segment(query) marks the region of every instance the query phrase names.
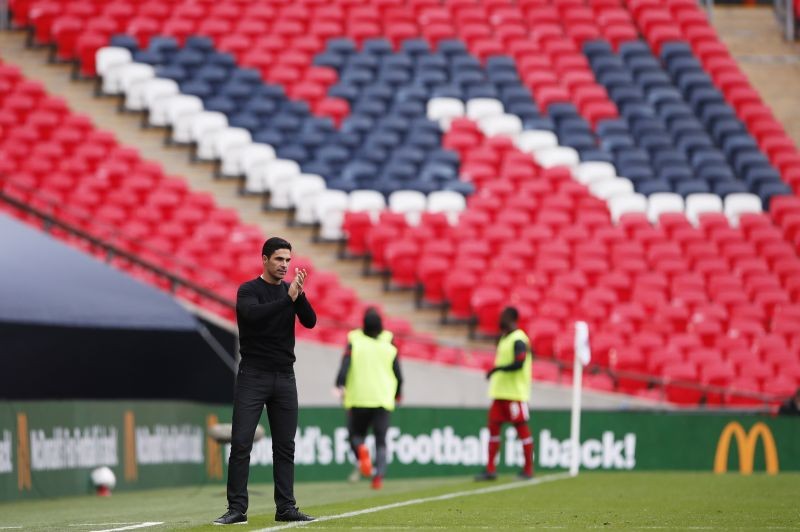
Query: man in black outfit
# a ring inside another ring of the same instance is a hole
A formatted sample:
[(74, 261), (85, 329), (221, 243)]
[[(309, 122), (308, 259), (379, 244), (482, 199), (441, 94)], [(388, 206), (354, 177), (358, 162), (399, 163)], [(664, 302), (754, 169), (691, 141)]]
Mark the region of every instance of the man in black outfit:
[(290, 285), (284, 281), (291, 259), (291, 244), (284, 239), (273, 237), (265, 242), (262, 249), (263, 272), (260, 277), (242, 284), (238, 289), (236, 311), (239, 330), (241, 360), (236, 381), (232, 426), (232, 436), (227, 488), (228, 512), (213, 522), (218, 525), (247, 524), (249, 462), (256, 428), (265, 404), (272, 438), (274, 497), (276, 507), (275, 521), (309, 521), (315, 519), (299, 511), (293, 494), (295, 437), (298, 420), (298, 400), (293, 364), (295, 360), (295, 315), (304, 327), (313, 328), (316, 323), (316, 314), (303, 292), (303, 284), (307, 276), (305, 269), (295, 269), (295, 276)]
[(800, 415), (800, 388), (798, 388), (793, 396), (788, 399), (780, 405), (778, 412), (779, 415), (784, 415), (795, 416)]

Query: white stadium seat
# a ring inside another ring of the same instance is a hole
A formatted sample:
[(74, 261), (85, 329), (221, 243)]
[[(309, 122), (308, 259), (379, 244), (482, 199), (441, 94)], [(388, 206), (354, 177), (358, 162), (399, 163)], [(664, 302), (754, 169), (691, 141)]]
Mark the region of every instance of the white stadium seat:
[(723, 209), (722, 200), (719, 195), (708, 193), (689, 194), (685, 201), (685, 211), (687, 219), (694, 225), (699, 225), (699, 216), (704, 213), (721, 213)]
[(723, 210), (731, 225), (735, 227), (739, 225), (739, 218), (741, 214), (750, 213), (762, 213), (762, 204), (760, 198), (754, 194), (746, 193), (734, 193), (726, 196), (723, 203), (724, 205)]
[(628, 193), (614, 196), (607, 200), (611, 217), (614, 224), (618, 223), (621, 216), (630, 213), (644, 213), (647, 211), (648, 201), (644, 195), (637, 193)]
[(276, 203), (273, 203), (273, 188), (278, 188), (278, 197), (283, 191), (282, 187), (283, 182), (289, 182), (295, 177), (302, 173), (300, 166), (296, 161), (288, 159), (278, 159), (267, 162), (263, 169), (262, 177), (263, 181), (263, 190), (270, 192), (270, 206), (274, 208), (288, 208), (288, 188), (286, 188), (285, 197), (279, 197)]
[(648, 220), (652, 223), (658, 222), (661, 215), (665, 213), (683, 213), (685, 210), (685, 203), (683, 197), (679, 194), (668, 192), (652, 193), (648, 199), (647, 214)]
[(235, 127), (224, 127), (220, 129), (213, 130), (205, 134), (199, 139), (197, 149), (197, 158), (201, 160), (210, 161), (221, 159), (223, 150), (246, 145), (250, 143), (252, 138), (250, 133), (247, 129)]
[(351, 191), (349, 195), (348, 211), (357, 212), (367, 212), (376, 221), (378, 216), (386, 207), (386, 201), (383, 194), (374, 190), (361, 189)]
[(456, 224), (460, 213), (464, 211), (466, 207), (466, 202), (463, 195), (454, 191), (434, 191), (427, 196), (427, 211), (436, 213), (441, 212), (446, 215), (451, 225)]
[(180, 92), (178, 84), (174, 80), (163, 78), (154, 78), (146, 82), (144, 89), (144, 105), (145, 109), (150, 109), (153, 105), (155, 101), (163, 97), (179, 94)]
[(557, 136), (553, 132), (545, 130), (528, 130), (520, 133), (513, 138), (514, 142), (518, 149), (526, 153), (532, 154), (541, 150), (558, 147), (558, 141)]
[(250, 193), (260, 193), (264, 191), (265, 187), (263, 175), (269, 162), (275, 159), (276, 155), (273, 147), (267, 144), (259, 143), (254, 143), (244, 149), (239, 159), (239, 174), (245, 176), (245, 182), (244, 191)]
[(111, 68), (132, 62), (132, 54), (127, 48), (111, 46), (100, 47), (95, 54), (95, 59), (96, 71), (99, 77), (103, 78)]
[(427, 104), (427, 118), (438, 123), (441, 129), (445, 130), (449, 129), (450, 122), (455, 118), (459, 118), (465, 116), (465, 108), (464, 103), (460, 100), (455, 98), (441, 97), (437, 97), (429, 100)]
[(617, 177), (616, 170), (613, 164), (607, 162), (597, 161), (580, 162), (574, 174), (578, 181), (587, 185), (595, 181), (600, 181)]
[(173, 125), (182, 114), (195, 113), (203, 110), (203, 105), (202, 101), (199, 97), (192, 95), (176, 94), (174, 95), (157, 98), (151, 102), (149, 109), (148, 124), (154, 127), (167, 127)]
[(482, 118), (478, 122), (478, 126), (485, 135), (490, 137), (498, 135), (513, 136), (521, 132), (523, 127), (521, 119), (517, 115), (504, 114), (499, 115), (493, 115)]
[(347, 193), (340, 190), (326, 189), (317, 196), (314, 203), (314, 218), (320, 225), (319, 237), (323, 240), (328, 241), (337, 241), (343, 238), (342, 224), (344, 217), (344, 213), (347, 209), (349, 199)]
[(416, 225), (420, 219), (421, 213), (425, 211), (427, 204), (427, 198), (422, 192), (410, 190), (397, 190), (389, 195), (388, 207), (391, 211), (401, 213), (405, 215), (407, 222), (411, 225)]
[(560, 166), (575, 167), (580, 163), (579, 154), (574, 148), (562, 146), (549, 148), (538, 150), (534, 153), (534, 157), (542, 167), (548, 168)]
[(314, 209), (316, 198), (327, 189), (325, 180), (321, 176), (313, 174), (301, 174), (295, 178), (291, 185), (290, 194), (290, 203), (294, 210), (294, 222), (303, 225), (310, 225), (316, 222), (315, 217)]
[(471, 119), (478, 121), (487, 117), (503, 115), (505, 111), (502, 102), (493, 98), (474, 98), (466, 102), (466, 116)]
[(618, 177), (613, 179), (594, 182), (589, 187), (590, 192), (595, 196), (605, 200), (608, 200), (617, 196), (629, 195), (634, 193), (634, 187), (630, 180), (622, 177)]
[(133, 83), (155, 77), (155, 69), (151, 65), (139, 63), (132, 62), (115, 65), (109, 68), (103, 78), (102, 93), (110, 95), (123, 95)]
[(208, 133), (217, 131), (228, 127), (228, 118), (224, 113), (216, 111), (203, 111), (203, 112), (193, 116), (189, 127), (192, 142), (199, 142), (202, 137)]

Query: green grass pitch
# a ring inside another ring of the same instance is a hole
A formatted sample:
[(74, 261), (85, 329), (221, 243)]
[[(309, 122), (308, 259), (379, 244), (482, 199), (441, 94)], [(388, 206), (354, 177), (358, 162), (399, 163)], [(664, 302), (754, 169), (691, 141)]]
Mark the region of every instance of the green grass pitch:
[[(464, 477), (408, 480), (387, 480), (382, 491), (372, 491), (365, 480), (357, 484), (337, 482), (300, 483), (295, 487), (300, 509), (316, 516), (331, 516), (414, 500), (413, 504), (345, 518), (338, 518), (303, 526), (310, 529), (466, 529), (507, 530), (556, 528), (560, 529), (715, 530), (800, 529), (800, 473), (782, 473), (777, 476), (697, 473), (587, 473), (574, 477), (533, 484), (516, 483), (509, 489), (489, 493), (465, 495), (443, 500), (424, 501), (429, 498), (515, 482), (510, 476), (493, 483), (476, 483)], [(0, 504), (0, 529), (89, 531), (119, 528), (145, 522), (162, 521), (162, 525), (144, 528), (139, 530), (220, 530), (208, 524), (225, 511), (225, 494), (223, 485), (116, 493), (107, 499), (91, 496)], [(248, 526), (235, 526), (234, 530), (253, 530), (279, 525), (273, 521), (272, 485), (251, 485), (251, 503)]]

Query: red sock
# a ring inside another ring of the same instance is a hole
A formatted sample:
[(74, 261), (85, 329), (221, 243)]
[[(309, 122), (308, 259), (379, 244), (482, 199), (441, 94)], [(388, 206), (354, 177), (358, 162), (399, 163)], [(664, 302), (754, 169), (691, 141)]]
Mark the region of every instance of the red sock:
[(533, 469), (532, 457), (533, 449), (533, 441), (531, 433), (527, 423), (522, 423), (516, 424), (516, 428), (518, 436), (522, 443), (524, 454), (524, 472), (528, 475), (533, 475)]
[(496, 423), (489, 423), (489, 427), (490, 436), (488, 446), (488, 461), (486, 467), (486, 471), (489, 473), (495, 473), (496, 469), (496, 462), (495, 462), (500, 446), (501, 439), (500, 434), (501, 425)]

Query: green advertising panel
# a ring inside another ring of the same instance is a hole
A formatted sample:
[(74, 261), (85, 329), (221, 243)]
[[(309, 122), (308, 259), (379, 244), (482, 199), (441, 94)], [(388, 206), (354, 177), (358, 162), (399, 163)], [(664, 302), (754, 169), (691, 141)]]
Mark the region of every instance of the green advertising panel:
[[(230, 421), (230, 407), (182, 402), (103, 402), (69, 401), (61, 402), (0, 402), (0, 501), (91, 493), (90, 472), (105, 465), (115, 473), (118, 490), (224, 482), (229, 447), (207, 437), (207, 426)], [(623, 412), (584, 412), (578, 451), (582, 468), (589, 470), (686, 470), (748, 473), (754, 471), (800, 471), (800, 419), (738, 414)], [(485, 409), (401, 408), (394, 413), (387, 439), (390, 477), (410, 477), (471, 474), (480, 470), (485, 462), (488, 437)], [(343, 410), (335, 408), (303, 408), (296, 438), (296, 475), (299, 480), (342, 480), (352, 471)], [(568, 469), (573, 450), (569, 436), (569, 411), (542, 411), (533, 413), (530, 422), (535, 444), (535, 465), (538, 470)], [(271, 441), (268, 435), (254, 444), (251, 460), (251, 479), (255, 482), (272, 481)], [(504, 429), (498, 470), (516, 471), (522, 464), (522, 451), (512, 426)]]

